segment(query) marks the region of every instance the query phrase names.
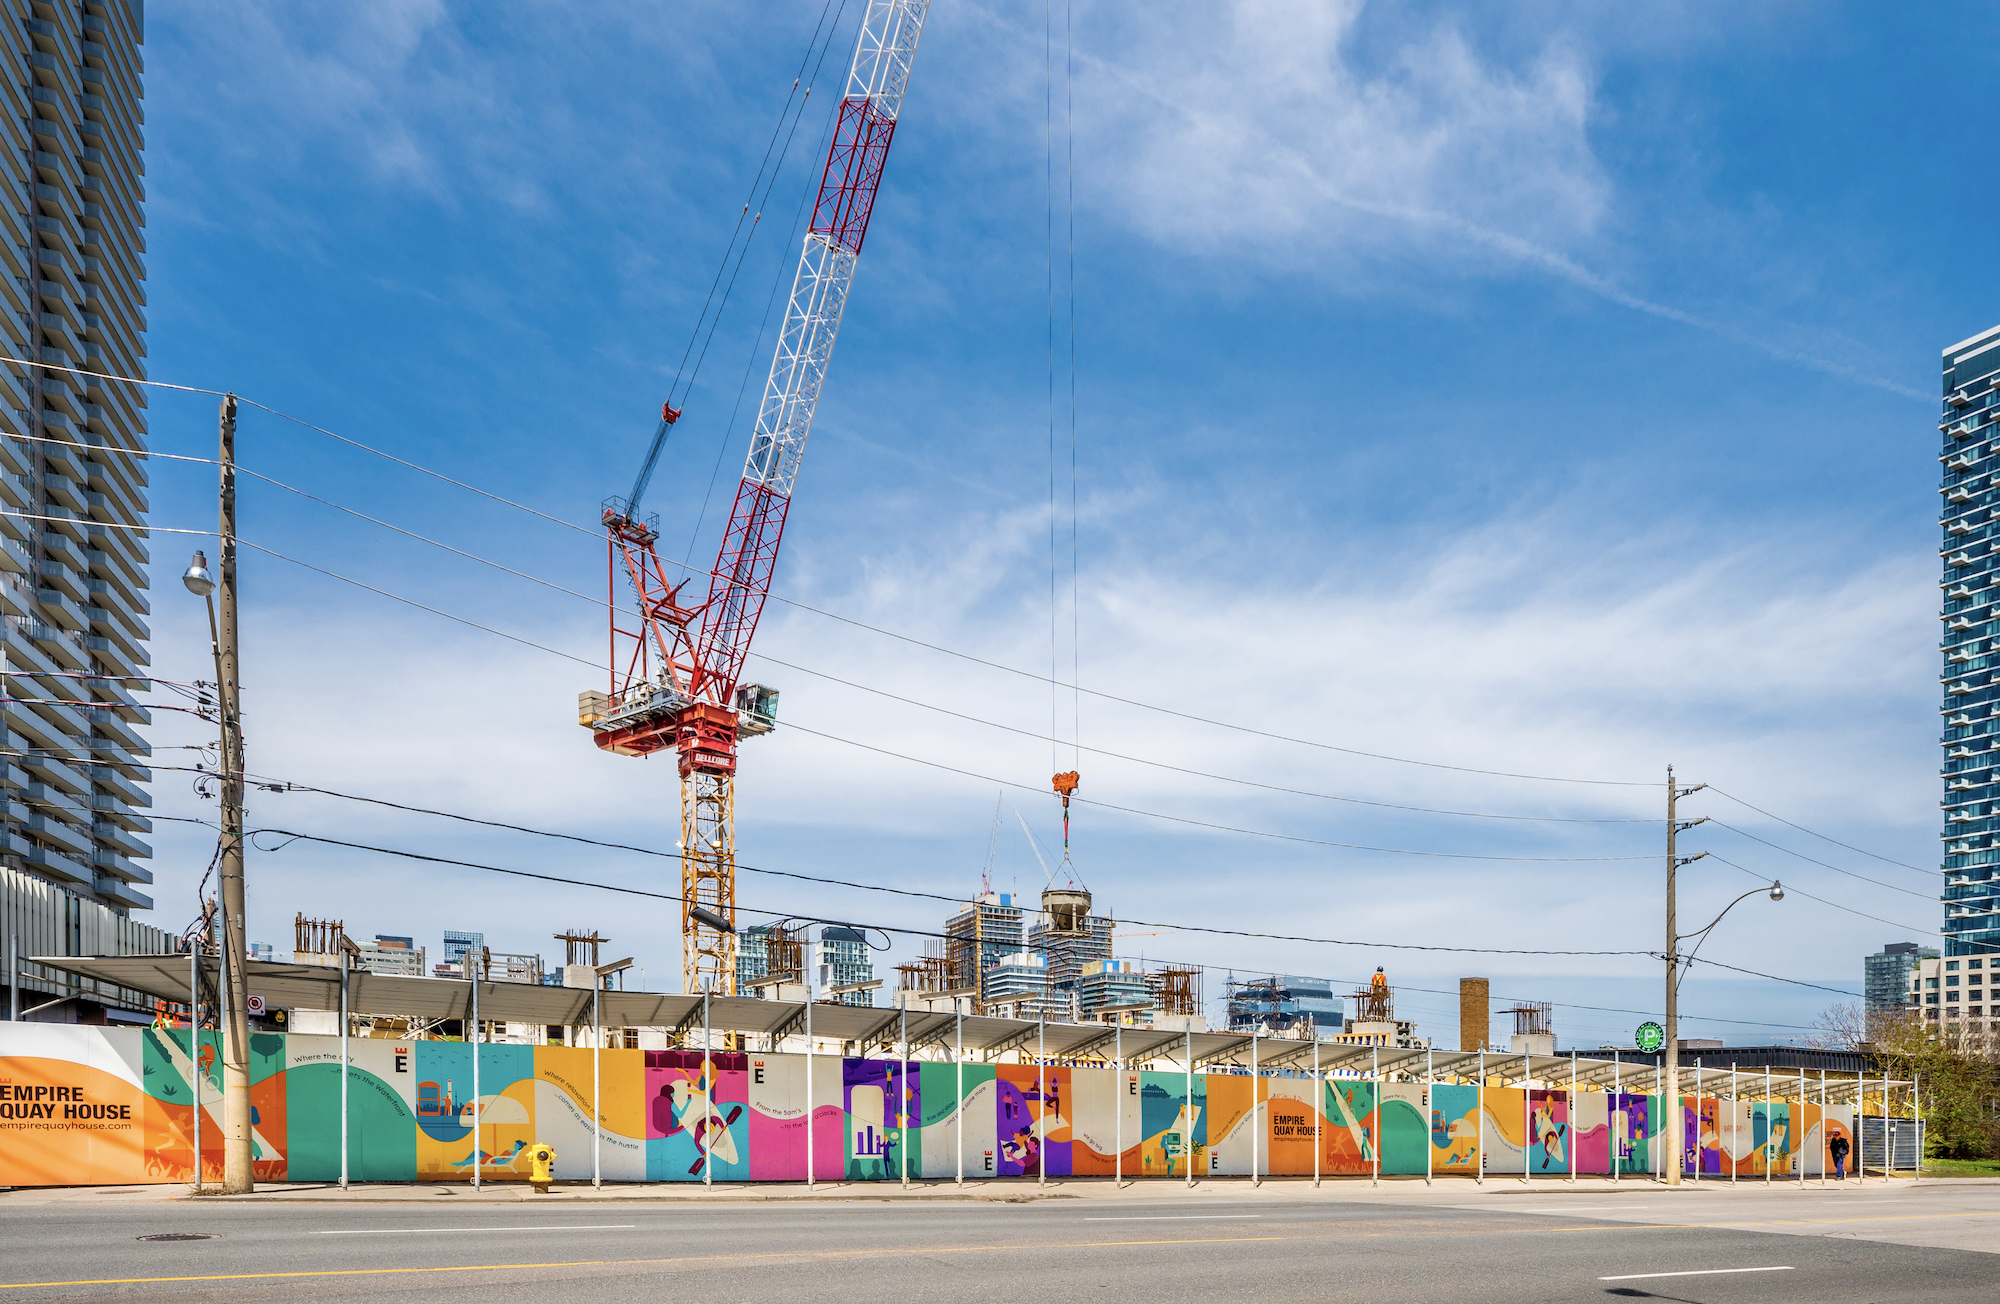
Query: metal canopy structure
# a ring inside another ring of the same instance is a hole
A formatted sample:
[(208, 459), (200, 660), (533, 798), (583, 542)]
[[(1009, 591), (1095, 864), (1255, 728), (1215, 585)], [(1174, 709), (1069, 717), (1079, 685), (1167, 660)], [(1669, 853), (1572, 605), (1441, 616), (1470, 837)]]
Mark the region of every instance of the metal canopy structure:
[[(990, 1062), (1012, 1050), (1053, 1060), (1110, 1062), (1118, 1045), (1127, 1064), (1162, 1058), (1208, 1071), (1252, 1068), (1253, 1037), (1235, 1033), (1037, 1021), (913, 1009), (864, 1007), (822, 1002), (811, 1007), (814, 1038), (894, 1051), (906, 1040), (911, 1052), (958, 1045), (961, 1026), (966, 1053)], [(1640, 1094), (1654, 1089), (1655, 1066), (1582, 1056), (1533, 1056), (1489, 1050), (1483, 1053), (1307, 1041), (1255, 1037), (1255, 1070), (1261, 1074), (1322, 1073), (1326, 1076), (1473, 1082), (1502, 1086), (1530, 1081), (1607, 1088), (1616, 1084)], [(699, 995), (619, 991), (480, 981), (477, 1008), (483, 1020), (548, 1025), (685, 1030), (703, 1026), (703, 1002)], [(441, 1020), (472, 1018), (472, 981), (348, 972), (348, 1009), (361, 1014)], [(111, 957), (33, 957), (35, 964), (123, 986), (178, 1004), (187, 1001), (190, 956), (171, 954)], [(273, 1007), (339, 1010), (342, 971), (330, 966), (245, 961), (247, 989)], [(714, 1032), (748, 1034), (776, 1050), (781, 1039), (804, 1033), (806, 1004), (800, 1002), (713, 996), (708, 1006), (708, 1025)], [(1681, 1088), (1711, 1094), (1732, 1076), (1728, 1067), (1682, 1065)], [(219, 961), (202, 960), (205, 985), (218, 977)], [(1738, 1079), (1757, 1066), (1738, 1064)]]

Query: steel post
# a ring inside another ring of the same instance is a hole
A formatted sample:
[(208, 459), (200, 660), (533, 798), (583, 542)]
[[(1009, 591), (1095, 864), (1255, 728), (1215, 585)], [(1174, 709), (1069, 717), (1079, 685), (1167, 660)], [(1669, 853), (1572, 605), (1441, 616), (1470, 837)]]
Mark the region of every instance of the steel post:
[(593, 1189), (601, 1189), (601, 1053), (603, 1037), (601, 1015), (601, 994), (605, 978), (599, 974), (594, 977), (592, 1004), (593, 1036), (593, 1143)]
[(1371, 1187), (1379, 1186), (1382, 1134), (1385, 1129), (1385, 1113), (1380, 1075), (1379, 1047), (1371, 1047), (1371, 1075), (1375, 1124), (1373, 1131), (1371, 1150)]
[(1191, 1188), (1195, 1181), (1192, 1164), (1194, 1152), (1193, 1135), (1195, 1121), (1193, 1097), (1193, 1062), (1191, 1017), (1189, 1017), (1186, 1033), (1186, 1087), (1184, 1116), (1186, 1121), (1185, 1134), (1182, 1140), (1186, 1171), (1186, 1184)]
[(349, 1085), (350, 1073), (349, 1050), (349, 994), (350, 956), (344, 944), (341, 950), (340, 1018), (340, 1050), (341, 1072), (339, 1100), (340, 1114), (340, 1190), (349, 1189)]
[(1259, 1072), (1258, 1036), (1253, 1026), (1252, 1045), (1252, 1097), (1249, 1121), (1251, 1126), (1253, 1151), (1252, 1158), (1253, 1189), (1261, 1186), (1260, 1157), (1260, 1137), (1261, 1127), (1258, 1115), (1260, 1077)]
[[(806, 1181), (809, 1193), (815, 1189), (814, 1136), (816, 1125), (813, 1095), (813, 1063), (814, 1047), (812, 1029), (812, 1012), (816, 994), (816, 975), (812, 964), (806, 963), (808, 992), (805, 1012), (806, 1132)], [(961, 1122), (960, 1155), (960, 1179), (962, 1183), (963, 1157), (962, 1120)], [(961, 1069), (961, 1103), (962, 1107), (962, 1073)], [(962, 1053), (962, 1025), (961, 1021), (961, 1049)]]
[(193, 1129), (193, 1189), (198, 1194), (203, 1184), (201, 1138), (202, 1128), (201, 1074), (199, 1065), (200, 1011), (199, 968), (201, 943), (196, 941), (190, 954), (189, 1059), (189, 1072), (192, 1097)]
[(1314, 1034), (1314, 1053), (1313, 1076), (1315, 1095), (1313, 1114), (1314, 1141), (1313, 1150), (1313, 1181), (1315, 1189), (1320, 1186), (1321, 1118), (1326, 1106), (1326, 1095), (1324, 1075), (1320, 1065), (1320, 1046), (1315, 1025)]
[(954, 997), (956, 1029), (955, 1067), (957, 1161), (956, 1184), (962, 1187), (964, 1180), (964, 1134), (965, 1122), (964, 1107), (965, 1103), (963, 1071), (963, 1007), (959, 1002), (961, 998)]
[(900, 1158), (901, 1187), (907, 1191), (909, 1185), (908, 1162), (913, 1130), (910, 1108), (912, 1097), (908, 1082), (909, 1070), (909, 1049), (907, 1033), (907, 1002), (899, 1010), (899, 1027), (901, 1050), (901, 1063), (898, 1089), (897, 1116)]
[(705, 978), (703, 989), (703, 1063), (704, 1107), (702, 1155), (703, 1181), (704, 1187), (712, 1187), (713, 1126), (713, 1101), (716, 1083), (712, 1046), (711, 995), (710, 980)]
[(471, 1004), (472, 1026), (471, 1030), (473, 1090), (473, 1184), (475, 1189), (481, 1188), (482, 1166), (480, 1120), (480, 1061), (479, 978), (476, 960), (468, 950), (465, 961), (466, 966), (471, 972)]

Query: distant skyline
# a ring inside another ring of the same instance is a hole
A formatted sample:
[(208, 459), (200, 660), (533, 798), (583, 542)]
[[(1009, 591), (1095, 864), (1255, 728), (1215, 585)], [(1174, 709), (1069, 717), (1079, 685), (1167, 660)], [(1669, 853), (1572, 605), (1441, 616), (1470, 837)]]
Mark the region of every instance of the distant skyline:
[[(995, 886), (1040, 891), (1016, 807), (1046, 847), (1060, 837), (1050, 769), (1081, 769), (1073, 863), (1118, 919), (1440, 947), (1633, 952), (1662, 946), (1659, 823), (1547, 823), (1430, 812), (1657, 822), (1664, 768), (1714, 787), (1682, 808), (1720, 820), (1687, 835), (1681, 919), (1698, 924), (1756, 881), (1786, 880), (1785, 902), (1746, 901), (1701, 955), (1858, 994), (1863, 957), (1891, 940), (1935, 944), (1938, 879), (1935, 371), (1939, 349), (2000, 321), (1987, 241), (1983, 86), (1936, 73), (1939, 49), (1992, 47), (2000, 17), (1976, 6), (1761, 8), (1241, 4), (1075, 5), (1068, 89), (1059, 5), (1049, 81), (1040, 7), (935, 5), (791, 517), (775, 589), (750, 674), (783, 690), (779, 730), (743, 746), (738, 855), (745, 865), (967, 898), (978, 889), (1001, 796)], [(418, 0), (389, 6), (198, 4), (150, 14), (147, 49), (151, 376), (240, 394), (573, 524), (571, 531), (248, 409), (238, 441), (247, 468), (586, 596), (524, 582), (262, 483), (244, 483), (241, 530), (255, 544), (576, 658), (512, 643), (251, 550), (244, 557), (246, 737), (251, 770), (266, 778), (662, 850), (649, 858), (300, 792), (252, 791), (250, 825), (670, 893), (678, 889), (673, 766), (599, 755), (573, 720), (576, 692), (603, 685), (601, 499), (626, 491), (821, 7), (482, 7)], [(554, 931), (597, 928), (666, 988), (679, 958), (673, 905), (302, 842), (250, 854), (250, 936), (286, 946), (293, 913), (344, 918), (355, 937), (481, 929), (496, 950), (551, 952)], [(1252, 973), (1327, 974), (1339, 990), (1386, 965), (1403, 1015), (1449, 1041), (1460, 975), (1490, 976), (1496, 1002), (1552, 1000), (1561, 1043), (1623, 1042), (1661, 1003), (1657, 960), (1385, 950), (1182, 932), (1118, 940), (1118, 950)], [(672, 556), (705, 566), (744, 446), (737, 387), (761, 383), (772, 341), (752, 347), (815, 151), (795, 144), (651, 496)], [(1788, 1040), (1841, 995), (1713, 969), (1688, 979), (1685, 1036)], [(1068, 594), (1068, 349), (1049, 350), (1052, 230), (1058, 336), (1068, 321), (1065, 102), (1074, 94), (1078, 615), (1050, 640), (1050, 391), (1057, 393), (1058, 594)], [(744, 873), (743, 907), (940, 932), (950, 904)], [(172, 581), (188, 542), (154, 535), (155, 673), (207, 678), (206, 618)], [(160, 823), (153, 922), (191, 919), (211, 832)], [(153, 523), (199, 529), (215, 520), (210, 468), (155, 464)], [(213, 400), (153, 391), (153, 448), (212, 457)], [(197, 721), (154, 725), (160, 814), (204, 817), (170, 747), (205, 741)], [(817, 133), (853, 40), (850, 5), (800, 136)], [(1012, 675), (816, 615), (811, 607), (1028, 673)], [(1720, 793), (1881, 857), (1815, 840)], [(1050, 693), (1050, 665), (1095, 693)], [(1218, 729), (1117, 698), (1262, 731)]]

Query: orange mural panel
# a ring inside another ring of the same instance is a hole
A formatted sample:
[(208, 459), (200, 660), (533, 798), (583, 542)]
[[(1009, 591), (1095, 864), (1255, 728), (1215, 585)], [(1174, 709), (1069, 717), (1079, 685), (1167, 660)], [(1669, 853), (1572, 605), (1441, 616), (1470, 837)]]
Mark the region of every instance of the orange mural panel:
[(138, 1085), (99, 1069), (67, 1061), (32, 1057), (10, 1057), (0, 1078), (0, 1151), (4, 1151), (14, 1184), (25, 1186), (119, 1184), (143, 1180), (145, 1099)]

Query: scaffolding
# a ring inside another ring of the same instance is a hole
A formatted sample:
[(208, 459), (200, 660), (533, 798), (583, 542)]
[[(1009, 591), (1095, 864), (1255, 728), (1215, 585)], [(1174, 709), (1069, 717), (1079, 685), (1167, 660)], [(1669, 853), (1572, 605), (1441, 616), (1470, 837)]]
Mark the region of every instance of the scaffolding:
[(565, 966), (587, 965), (595, 969), (600, 963), (600, 947), (609, 940), (593, 930), (587, 933), (575, 931), (554, 935), (554, 940), (565, 942)]
[(1154, 1007), (1161, 1015), (1193, 1017), (1200, 1014), (1202, 1009), (1202, 972), (1200, 968), (1169, 966), (1145, 975), (1147, 984), (1152, 993)]

